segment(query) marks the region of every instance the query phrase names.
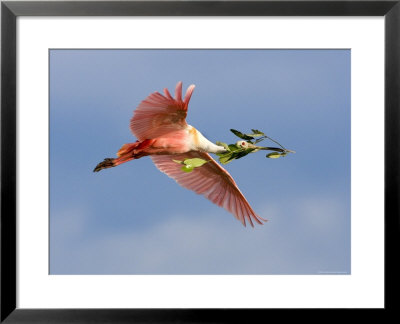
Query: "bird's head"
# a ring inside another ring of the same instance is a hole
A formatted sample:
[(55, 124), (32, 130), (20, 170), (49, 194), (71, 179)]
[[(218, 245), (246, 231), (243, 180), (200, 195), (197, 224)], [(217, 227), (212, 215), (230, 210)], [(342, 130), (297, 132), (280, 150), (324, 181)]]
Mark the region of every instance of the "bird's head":
[(236, 142), (236, 146), (239, 148), (245, 149), (249, 148), (249, 143), (243, 140), (238, 141)]

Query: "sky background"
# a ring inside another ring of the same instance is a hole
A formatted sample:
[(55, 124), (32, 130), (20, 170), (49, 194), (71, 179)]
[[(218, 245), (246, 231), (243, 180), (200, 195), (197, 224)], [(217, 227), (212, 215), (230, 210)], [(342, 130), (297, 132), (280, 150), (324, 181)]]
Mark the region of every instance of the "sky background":
[[(328, 273), (349, 274), (351, 269), (350, 256), (350, 50), (50, 50), (50, 274), (324, 274)], [(189, 107), (187, 121), (203, 133), (209, 140), (233, 143), (239, 140), (228, 130), (232, 128), (245, 132), (257, 128), (297, 153), (278, 159), (267, 159), (262, 151), (225, 165), (257, 214), (269, 220), (264, 226), (245, 227), (229, 213), (203, 197), (181, 187), (157, 169), (148, 156), (95, 174), (92, 169), (106, 157), (113, 157), (122, 145), (136, 140), (130, 131), (129, 122), (137, 105), (151, 93), (166, 88), (173, 92), (177, 81), (183, 81), (184, 92), (191, 83), (196, 85)]]

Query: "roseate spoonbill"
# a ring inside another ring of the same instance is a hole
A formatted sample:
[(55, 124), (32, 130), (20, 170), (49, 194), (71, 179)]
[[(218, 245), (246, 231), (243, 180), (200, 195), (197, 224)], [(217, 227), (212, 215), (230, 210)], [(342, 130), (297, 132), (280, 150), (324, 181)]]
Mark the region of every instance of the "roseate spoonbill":
[[(194, 127), (186, 123), (188, 105), (195, 86), (190, 84), (182, 101), (182, 82), (177, 82), (174, 99), (168, 89), (164, 89), (164, 95), (157, 92), (151, 94), (139, 104), (130, 122), (131, 132), (139, 139), (134, 143), (124, 144), (117, 153), (118, 158), (107, 158), (95, 167), (94, 172), (117, 166), (123, 163), (149, 155), (159, 170), (175, 180), (180, 185), (205, 197), (217, 205), (232, 213), (245, 227), (247, 220), (254, 228), (253, 221), (259, 224), (266, 220), (257, 215), (253, 210), (229, 173), (212, 158), (208, 153), (224, 153), (226, 149), (209, 141)], [(181, 170), (182, 166), (174, 161), (183, 160), (198, 158), (208, 161), (208, 162), (188, 173)]]

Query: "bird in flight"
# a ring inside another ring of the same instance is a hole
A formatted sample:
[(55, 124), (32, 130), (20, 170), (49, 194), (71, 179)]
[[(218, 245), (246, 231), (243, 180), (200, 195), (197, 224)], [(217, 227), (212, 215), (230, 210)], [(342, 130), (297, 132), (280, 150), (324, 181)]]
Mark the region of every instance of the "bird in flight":
[[(164, 89), (164, 96), (157, 91), (151, 94), (138, 105), (130, 122), (131, 130), (138, 140), (133, 143), (124, 144), (117, 153), (117, 158), (106, 158), (95, 167), (94, 172), (117, 166), (123, 163), (146, 156), (150, 156), (153, 162), (159, 170), (175, 180), (178, 184), (203, 196), (215, 204), (224, 208), (235, 216), (245, 227), (247, 220), (253, 228), (255, 222), (262, 225), (265, 220), (255, 213), (229, 173), (211, 157), (209, 153), (217, 154), (226, 152), (225, 148), (209, 141), (194, 127), (186, 123), (188, 105), (194, 89), (194, 85), (189, 86), (182, 100), (182, 82), (178, 82), (175, 89), (175, 97), (172, 97), (168, 89)], [(176, 161), (197, 158), (208, 162), (188, 172), (182, 171), (182, 166)]]

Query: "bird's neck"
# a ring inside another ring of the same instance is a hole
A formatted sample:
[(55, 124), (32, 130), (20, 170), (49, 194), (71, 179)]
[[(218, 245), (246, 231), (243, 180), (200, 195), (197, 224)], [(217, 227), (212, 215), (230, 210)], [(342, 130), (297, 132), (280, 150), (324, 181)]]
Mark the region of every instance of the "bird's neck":
[(203, 136), (200, 131), (199, 131), (192, 126), (189, 126), (189, 132), (193, 146), (194, 150), (206, 152), (211, 153), (222, 153), (226, 151), (224, 147), (216, 145)]

